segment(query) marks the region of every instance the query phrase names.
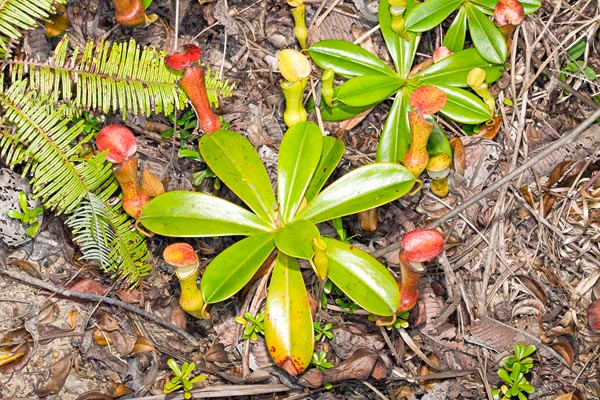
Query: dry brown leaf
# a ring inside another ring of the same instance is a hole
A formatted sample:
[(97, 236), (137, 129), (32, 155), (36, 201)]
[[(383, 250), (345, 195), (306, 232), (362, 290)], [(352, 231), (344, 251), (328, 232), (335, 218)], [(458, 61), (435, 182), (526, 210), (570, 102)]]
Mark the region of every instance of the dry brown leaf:
[(161, 180), (153, 173), (147, 169), (143, 169), (142, 174), (142, 187), (150, 197), (155, 197), (165, 192), (164, 186)]
[(96, 281), (88, 278), (83, 278), (68, 287), (70, 290), (82, 293), (93, 294), (103, 296), (107, 294), (110, 289)]
[(113, 399), (118, 396), (111, 396), (98, 391), (89, 391), (87, 392), (82, 394), (75, 399), (76, 400), (113, 400)]
[(28, 261), (22, 260), (8, 260), (7, 263), (9, 265), (15, 266), (21, 269), (30, 275), (39, 279), (42, 279), (43, 277), (34, 265), (34, 264)]
[(490, 140), (493, 140), (496, 136), (500, 128), (502, 120), (502, 116), (497, 116), (491, 120), (484, 123), (479, 126), (479, 133), (475, 136), (480, 136)]
[(466, 166), (465, 153), (464, 145), (461, 140), (457, 138), (450, 139), (450, 144), (453, 156), (453, 164), (455, 172), (460, 175), (464, 176)]
[(147, 338), (143, 336), (139, 336), (141, 337), (138, 337), (133, 348), (132, 353), (133, 354), (135, 354), (145, 352), (156, 352), (157, 350), (151, 341)]
[(71, 329), (75, 329), (77, 325), (77, 319), (78, 311), (75, 309), (73, 309), (69, 311), (68, 316), (68, 323), (71, 328)]
[(121, 330), (121, 328), (116, 319), (111, 315), (107, 313), (102, 313), (99, 318), (98, 325), (102, 330), (111, 332)]
[[(7, 362), (0, 366), (0, 372), (6, 374), (11, 374), (24, 368), (29, 360), (31, 349), (29, 343), (32, 339), (30, 333), (24, 328), (19, 328), (8, 332), (3, 338), (0, 344), (0, 351), (12, 355), (21, 354), (17, 357), (15, 357), (9, 362)], [(8, 343), (15, 343), (10, 345), (5, 345)]]
[(50, 376), (43, 383), (40, 387), (35, 390), (35, 392), (39, 397), (43, 397), (59, 393), (61, 390), (69, 374), (71, 368), (72, 360), (71, 356), (67, 355), (53, 364), (50, 368)]
[(576, 348), (573, 344), (576, 342), (569, 340), (569, 338), (565, 336), (557, 337), (557, 342), (551, 345), (551, 346), (565, 361), (569, 366), (573, 365), (576, 355)]
[(324, 383), (331, 382), (331, 383), (351, 379), (356, 379), (363, 380), (368, 378), (373, 370), (378, 357), (377, 353), (368, 349), (363, 348), (357, 350), (350, 358), (342, 362), (336, 366), (330, 369), (321, 371), (315, 368), (308, 371), (297, 381), (301, 385), (313, 388), (321, 387)]
[(534, 278), (528, 275), (517, 275), (516, 277), (535, 295), (537, 299), (539, 299), (545, 306), (547, 303), (547, 297), (544, 285), (536, 278)]
[(113, 393), (113, 397), (117, 398), (134, 392), (135, 391), (131, 388), (121, 383), (122, 384), (119, 384)]
[(54, 301), (48, 300), (43, 304), (38, 312), (37, 321), (39, 324), (46, 325), (51, 323), (55, 321), (58, 317), (60, 313), (60, 308)]
[(57, 5), (55, 14), (51, 15), (45, 23), (45, 34), (47, 38), (51, 38), (56, 37), (64, 33), (70, 26), (70, 22), (67, 14), (65, 5)]
[(187, 314), (183, 310), (178, 303), (178, 301), (174, 299), (171, 309), (170, 316), (170, 322), (176, 326), (182, 329), (186, 329), (187, 323)]
[(95, 328), (93, 332), (93, 337), (96, 343), (100, 346), (104, 346), (111, 345), (112, 341), (111, 337), (109, 333), (98, 328)]
[(572, 400), (573, 398), (573, 394), (572, 392), (570, 393), (563, 394), (555, 398), (555, 400)]

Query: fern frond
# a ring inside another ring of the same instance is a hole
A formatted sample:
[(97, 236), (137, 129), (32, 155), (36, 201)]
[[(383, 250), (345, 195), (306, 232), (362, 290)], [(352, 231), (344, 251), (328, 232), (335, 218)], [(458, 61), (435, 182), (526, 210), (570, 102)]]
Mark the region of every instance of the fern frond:
[(228, 97), (232, 96), (235, 85), (234, 83), (230, 83), (229, 80), (220, 80), (216, 71), (214, 71), (214, 76), (211, 72), (211, 67), (206, 67), (205, 81), (206, 83), (208, 97), (210, 104), (214, 107), (219, 107), (219, 97)]
[(26, 165), (24, 172), (34, 175), (31, 181), (33, 192), (36, 198), (41, 198), (46, 208), (54, 211), (58, 214), (73, 212), (85, 195), (98, 189), (111, 175), (111, 165), (100, 155), (86, 159), (80, 158), (83, 151), (83, 145), (91, 139), (91, 134), (79, 141), (83, 126), (83, 122), (69, 126), (69, 120), (62, 118), (60, 113), (52, 112), (45, 98), (37, 99), (32, 92), (26, 93), (26, 81), (17, 81), (8, 90), (0, 94), (0, 105), (4, 112), (4, 123), (13, 125), (16, 129), (10, 134), (2, 133), (0, 140), (0, 156), (5, 157), (8, 165), (12, 166), (24, 161)]
[[(151, 112), (171, 114), (175, 107), (182, 110), (187, 103), (187, 98), (177, 83), (184, 72), (171, 70), (163, 63), (167, 53), (151, 47), (140, 47), (133, 39), (126, 43), (88, 42), (83, 50), (75, 48), (72, 55), (68, 56), (68, 42), (66, 38), (59, 43), (51, 60), (46, 64), (32, 61), (13, 61), (12, 80), (21, 80), (29, 73), (29, 88), (50, 97), (54, 103), (62, 102), (69, 103), (83, 110), (94, 110), (99, 109), (106, 113), (120, 111), (124, 119), (126, 111), (149, 116)], [(211, 103), (218, 104), (218, 97), (231, 96), (234, 86), (227, 81), (222, 81), (208, 72), (206, 76), (207, 89)]]
[(72, 229), (74, 241), (78, 244), (83, 254), (82, 258), (90, 262), (97, 263), (105, 272), (113, 273), (113, 277), (117, 277), (122, 279), (127, 278), (130, 284), (134, 285), (138, 283), (140, 279), (150, 271), (150, 267), (146, 262), (149, 256), (144, 237), (131, 227), (131, 222), (125, 214), (121, 211), (120, 204), (113, 206), (108, 205), (108, 198), (102, 194), (98, 196), (88, 193), (75, 213), (67, 219), (66, 224)]
[(21, 30), (26, 30), (35, 28), (39, 20), (48, 18), (54, 9), (54, 5), (59, 4), (65, 4), (67, 0), (4, 0), (0, 2), (0, 47), (6, 50), (9, 39), (15, 40), (21, 37)]

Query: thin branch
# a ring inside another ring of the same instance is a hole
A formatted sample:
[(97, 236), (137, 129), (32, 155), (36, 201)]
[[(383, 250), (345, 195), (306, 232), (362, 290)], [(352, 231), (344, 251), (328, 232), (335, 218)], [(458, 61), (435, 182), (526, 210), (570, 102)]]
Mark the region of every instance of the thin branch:
[(0, 268), (0, 273), (8, 276), (23, 283), (50, 291), (64, 296), (104, 303), (116, 306), (127, 311), (137, 314), (156, 324), (172, 331), (178, 334), (194, 346), (198, 347), (199, 345), (195, 338), (180, 328), (153, 314), (147, 312), (139, 308), (119, 300), (112, 298), (93, 294), (83, 293), (67, 289), (22, 273), (10, 270), (6, 268)]

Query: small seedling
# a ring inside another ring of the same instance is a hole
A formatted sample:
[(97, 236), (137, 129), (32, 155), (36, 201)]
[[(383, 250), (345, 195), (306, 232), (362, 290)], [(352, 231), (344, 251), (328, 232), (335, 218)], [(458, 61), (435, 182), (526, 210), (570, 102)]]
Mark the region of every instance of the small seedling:
[(326, 370), (331, 368), (332, 366), (331, 361), (330, 363), (327, 359), (327, 352), (322, 350), (318, 354), (316, 351), (313, 355), (311, 363), (315, 367), (320, 370)]
[(38, 231), (40, 226), (37, 220), (38, 216), (42, 214), (44, 210), (42, 207), (36, 207), (32, 209), (29, 209), (27, 203), (27, 194), (24, 192), (19, 192), (19, 204), (22, 212), (15, 210), (8, 210), (6, 213), (7, 216), (11, 218), (20, 220), (24, 225), (28, 226), (25, 231), (26, 234), (31, 237), (35, 237)]
[(334, 335), (332, 331), (333, 325), (332, 323), (328, 323), (323, 326), (321, 326), (319, 322), (315, 322), (314, 324), (315, 338), (316, 341), (319, 341), (323, 336), (331, 340), (332, 339)]
[(493, 400), (500, 400), (516, 398), (520, 400), (527, 400), (527, 394), (531, 394), (535, 391), (535, 387), (531, 385), (525, 376), (533, 367), (533, 359), (529, 356), (537, 350), (534, 345), (515, 344), (514, 349), (514, 356), (507, 357), (504, 361), (504, 367), (498, 370), (498, 376), (506, 383), (501, 385), (500, 389), (496, 389), (492, 390)]
[(206, 376), (202, 375), (196, 376), (190, 379), (190, 375), (195, 368), (195, 363), (182, 362), (181, 370), (175, 360), (171, 358), (166, 362), (173, 372), (175, 376), (166, 383), (164, 389), (164, 393), (167, 394), (183, 388), (185, 399), (190, 399), (192, 396), (191, 391), (195, 382), (196, 383), (205, 380)]
[(73, 119), (73, 122), (76, 123), (80, 121), (84, 121), (83, 129), (83, 133), (89, 134), (90, 133), (99, 131), (101, 128), (101, 123), (105, 121), (105, 116), (97, 117), (93, 114), (89, 112), (83, 112), (82, 116)]
[(243, 317), (236, 317), (236, 322), (245, 326), (243, 339), (248, 339), (257, 340), (257, 334), (264, 336), (264, 312), (260, 312), (253, 316), (249, 312), (245, 312)]

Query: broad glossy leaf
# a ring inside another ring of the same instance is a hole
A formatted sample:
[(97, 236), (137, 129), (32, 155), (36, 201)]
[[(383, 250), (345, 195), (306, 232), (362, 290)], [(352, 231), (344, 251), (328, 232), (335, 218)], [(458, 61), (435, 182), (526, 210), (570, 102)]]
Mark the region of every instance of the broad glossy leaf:
[(240, 290), (247, 284), (276, 247), (273, 240), (273, 233), (263, 233), (246, 238), (236, 243), (217, 255), (207, 267), (202, 276), (201, 285), (201, 290), (205, 303), (216, 303), (224, 300), (232, 296)]
[[(403, 78), (407, 78), (412, 66), (417, 48), (421, 37), (421, 33), (407, 32), (409, 40), (405, 40), (391, 29), (391, 17), (388, 0), (380, 0), (378, 13), (381, 32), (386, 43), (386, 46), (391, 56), (399, 76)], [(411, 10), (415, 5), (413, 0), (407, 1), (407, 11)]]
[(199, 145), (202, 156), (212, 171), (243, 201), (259, 216), (269, 222), (273, 222), (276, 202), (269, 178), (265, 168), (255, 149), (248, 140), (236, 132), (221, 130), (202, 137)]
[(274, 234), (275, 244), (280, 251), (292, 257), (307, 259), (311, 259), (315, 253), (312, 245), (312, 239), (321, 237), (318, 228), (311, 222), (304, 220), (297, 220), (282, 228)]
[(301, 122), (291, 127), (285, 134), (280, 147), (278, 163), (278, 196), (280, 217), (284, 223), (290, 222), (296, 213), (320, 159), (323, 143), (323, 136), (317, 125), (312, 122)]
[(504, 62), (508, 53), (506, 42), (502, 34), (493, 22), (480, 10), (476, 7), (470, 4), (466, 4), (465, 7), (470, 34), (472, 41), (482, 57), (487, 60), (496, 64), (500, 64)]
[(464, 0), (428, 0), (418, 5), (404, 16), (406, 16), (406, 29), (415, 32), (423, 32), (431, 29), (438, 25), (443, 21), (456, 9), (457, 9)]
[(267, 296), (264, 322), (266, 345), (274, 361), (291, 375), (297, 375), (303, 372), (310, 363), (314, 349), (313, 324), (306, 289), (297, 260), (279, 252), (272, 274)]
[(376, 156), (377, 162), (401, 162), (409, 148), (411, 135), (408, 119), (409, 103), (409, 92), (407, 88), (397, 93), (381, 133)]
[(366, 75), (352, 78), (342, 85), (337, 95), (338, 100), (350, 106), (355, 107), (371, 106), (382, 101), (394, 93), (404, 84), (404, 80), (397, 77), (384, 76), (380, 75)]
[(306, 219), (316, 223), (355, 213), (376, 207), (396, 199), (407, 193), (412, 188), (414, 181), (413, 175), (403, 166), (393, 163), (375, 163), (357, 168), (336, 181), (327, 187), (298, 214), (297, 219)]
[(357, 45), (352, 43), (340, 40), (324, 40), (316, 43), (309, 47), (309, 52), (311, 57), (316, 64), (323, 69), (332, 68), (337, 75), (348, 78), (364, 75), (381, 75), (396, 76), (395, 72), (379, 58)]
[(365, 252), (347, 243), (324, 237), (323, 239), (327, 245), (327, 254), (329, 259), (328, 270), (328, 278), (351, 299), (360, 306), (371, 313), (382, 316), (389, 316), (395, 313), (399, 304), (399, 290), (396, 281), (386, 268), (382, 264)]
[(463, 49), (465, 40), (467, 25), (467, 21), (465, 9), (464, 7), (460, 7), (458, 12), (456, 16), (451, 25), (446, 32), (446, 34), (443, 41), (443, 45), (453, 52), (457, 52)]
[(429, 137), (427, 144), (427, 150), (430, 155), (434, 155), (438, 154), (443, 153), (447, 155), (452, 159), (452, 153), (450, 145), (447, 136), (443, 131), (435, 119), (430, 116), (426, 116), (426, 120), (433, 124), (433, 128)]
[(319, 192), (322, 188), (339, 163), (344, 154), (345, 148), (343, 141), (330, 136), (323, 137), (323, 144), (322, 153), (317, 167), (305, 195), (307, 201), (311, 201)]
[(274, 227), (270, 225), (251, 212), (230, 202), (214, 196), (198, 192), (178, 191), (171, 191), (160, 195), (149, 202), (143, 209), (140, 221), (146, 229), (161, 235), (179, 237), (204, 237), (221, 236), (250, 235), (274, 230)]
[(485, 68), (493, 66), (490, 62), (483, 59), (476, 49), (470, 48), (458, 52), (436, 63), (417, 74), (413, 79), (418, 80), (420, 85), (437, 85), (467, 87), (466, 78), (470, 70), (476, 67)]
[(358, 107), (351, 107), (341, 102), (334, 98), (332, 108), (326, 107), (321, 107), (321, 115), (324, 121), (342, 121), (353, 117), (370, 108), (372, 106)]
[(447, 94), (448, 98), (445, 106), (440, 112), (445, 116), (460, 123), (472, 124), (476, 124), (484, 122), (491, 118), (490, 111), (480, 98), (471, 92), (455, 87), (448, 87), (436, 86)]

